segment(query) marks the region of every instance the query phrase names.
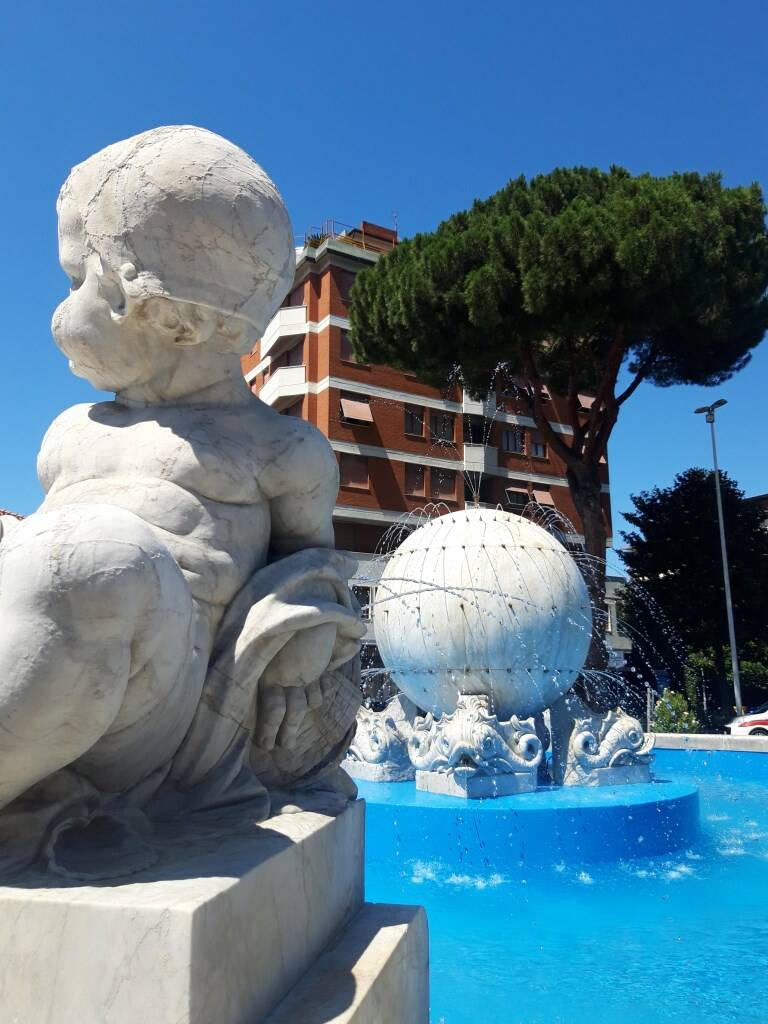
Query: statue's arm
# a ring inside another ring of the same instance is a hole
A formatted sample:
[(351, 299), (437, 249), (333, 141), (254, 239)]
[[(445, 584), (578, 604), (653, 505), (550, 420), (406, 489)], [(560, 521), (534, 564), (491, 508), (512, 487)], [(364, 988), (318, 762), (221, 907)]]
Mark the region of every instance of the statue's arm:
[(66, 485), (70, 466), (75, 465), (81, 474), (84, 461), (90, 457), (89, 449), (81, 441), (88, 423), (92, 404), (78, 404), (63, 411), (50, 425), (44, 436), (37, 460), (37, 476), (46, 495), (56, 486)]
[(279, 488), (270, 501), (271, 523), (271, 550), (273, 559), (310, 547), (334, 548), (334, 538), (332, 517), (338, 491), (338, 468), (333, 452), (324, 436), (311, 425), (297, 419), (294, 426), (296, 437), (289, 457), (284, 460)]
[[(271, 538), (270, 547), (272, 561), (308, 548), (334, 548), (332, 516), (338, 490), (338, 469), (334, 454), (327, 441), (317, 429), (301, 420), (291, 420), (282, 457), (271, 462), (261, 484), (270, 487)], [(324, 699), (320, 679), (334, 659), (344, 661), (354, 655), (356, 616), (346, 608), (344, 614), (351, 620), (343, 624), (328, 622), (297, 631), (275, 656), (260, 678), (255, 743), (268, 751), (275, 746), (292, 747), (308, 711), (322, 707)], [(307, 600), (336, 601), (337, 595), (331, 580), (308, 580)]]

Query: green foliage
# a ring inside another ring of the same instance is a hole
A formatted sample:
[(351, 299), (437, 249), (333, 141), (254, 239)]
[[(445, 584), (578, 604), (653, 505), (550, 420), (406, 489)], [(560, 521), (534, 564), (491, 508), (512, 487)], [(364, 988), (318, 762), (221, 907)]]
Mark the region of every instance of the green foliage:
[[(600, 504), (600, 463), (620, 408), (644, 379), (661, 386), (678, 383), (717, 384), (744, 366), (768, 327), (768, 235), (760, 186), (725, 188), (718, 174), (630, 175), (625, 169), (559, 168), (534, 179), (516, 178), (491, 197), (448, 219), (432, 233), (413, 236), (358, 275), (352, 290), (351, 339), (357, 359), (413, 370), (427, 382), (444, 389), (459, 367), (465, 388), (480, 395), (521, 374), (532, 386), (518, 394), (552, 450), (564, 462), (575, 505), (581, 518), (588, 553), (605, 555), (605, 527)], [(553, 432), (541, 399), (542, 379), (566, 397), (572, 434)], [(588, 416), (579, 412), (578, 392), (594, 389), (597, 393)], [(615, 393), (622, 365), (635, 375), (625, 390)]]
[[(716, 660), (714, 649), (710, 648), (689, 653), (685, 665), (686, 693), (693, 704), (701, 703), (699, 695), (717, 693), (720, 671), (724, 674), (729, 701), (725, 709), (729, 714), (732, 706), (733, 680), (729, 650), (722, 648)], [(764, 703), (768, 698), (768, 643), (753, 642), (741, 646), (739, 664), (742, 694), (745, 706), (749, 707)]]
[(359, 358), (408, 368), (440, 387), (459, 363), (467, 386), (479, 393), (488, 389), (498, 363), (508, 364), (511, 373), (530, 373), (532, 366), (562, 393), (600, 384), (612, 345), (619, 343), (618, 359), (657, 384), (717, 384), (742, 366), (768, 326), (768, 244), (760, 186), (725, 188), (718, 174), (679, 173), (665, 178), (578, 167), (557, 170), (530, 180), (518, 177), (493, 196), (442, 223), (434, 233), (416, 235), (358, 275), (352, 294), (352, 341)]
[(653, 716), (653, 728), (654, 732), (671, 733), (693, 733), (699, 731), (701, 727), (694, 711), (690, 708), (688, 700), (684, 694), (665, 689), (657, 701)]
[[(695, 468), (678, 475), (672, 485), (631, 496), (635, 509), (624, 516), (635, 529), (622, 535), (626, 547), (621, 556), (627, 567), (629, 579), (654, 600), (688, 650), (704, 652), (728, 645), (714, 472)], [(741, 649), (763, 641), (768, 623), (768, 532), (763, 526), (761, 509), (743, 500), (744, 494), (726, 474), (721, 474), (721, 487), (737, 639)], [(626, 613), (630, 623), (654, 636), (654, 612), (628, 588)], [(724, 667), (721, 651), (715, 659)]]
[[(757, 703), (763, 703), (768, 697), (768, 644), (748, 644), (740, 660), (739, 666), (743, 697), (748, 704)], [(729, 670), (729, 679), (731, 674)]]

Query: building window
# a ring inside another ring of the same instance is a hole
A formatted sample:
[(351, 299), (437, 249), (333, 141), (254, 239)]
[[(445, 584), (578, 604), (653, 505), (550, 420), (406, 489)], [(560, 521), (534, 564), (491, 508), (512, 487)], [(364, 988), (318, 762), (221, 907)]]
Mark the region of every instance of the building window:
[(490, 426), (486, 422), (484, 418), (477, 416), (464, 415), (463, 434), (463, 440), (465, 444), (482, 444), (486, 443), (490, 435)]
[(525, 452), (525, 433), (522, 428), (515, 426), (514, 427), (504, 428), (501, 433), (502, 441), (502, 450), (505, 452), (523, 455)]
[(335, 271), (337, 285), (340, 297), (343, 302), (349, 304), (351, 289), (355, 279), (355, 273), (350, 271), (338, 269)]
[(430, 412), (430, 429), (432, 440), (438, 440), (448, 442), (453, 442), (454, 438), (454, 416), (448, 413), (437, 411)]
[(367, 490), (369, 486), (368, 461), (366, 457), (353, 454), (344, 453), (340, 454), (340, 485), (346, 487)]
[(304, 283), (296, 287), (290, 294), (288, 302), (288, 306), (294, 307), (295, 306), (300, 306), (304, 305)]
[(344, 523), (334, 523), (335, 547), (340, 550), (347, 550), (351, 551), (355, 550), (355, 530), (354, 526)]
[(286, 354), (286, 366), (300, 366), (304, 365), (304, 341), (302, 341), (293, 346)]
[(281, 368), (289, 365), (289, 351), (284, 351), (279, 355), (271, 358), (269, 366), (270, 374), (274, 373)]
[(513, 487), (507, 487), (505, 493), (507, 506), (512, 513), (521, 514), (529, 502), (529, 496), (527, 490)]
[(368, 586), (358, 585), (353, 585), (351, 589), (354, 596), (360, 606), (362, 619), (368, 621), (371, 619), (371, 612), (372, 590)]
[(348, 330), (342, 330), (341, 333), (340, 352), (340, 356), (343, 361), (350, 362), (357, 362), (354, 354)]
[(405, 434), (413, 436), (423, 437), (424, 429), (424, 411), (421, 407), (410, 405), (405, 405), (404, 416), (404, 430)]
[(303, 401), (299, 400), (281, 411), (281, 415), (292, 416), (302, 418), (303, 405)]
[(425, 496), (425, 469), (423, 465), (411, 463), (405, 463), (405, 490), (407, 495), (420, 496)]
[(473, 473), (466, 476), (464, 483), (464, 497), (465, 505), (473, 505), (477, 503), (484, 505), (494, 505), (498, 502), (496, 498), (497, 490), (497, 479), (486, 476), (478, 478), (478, 474)]
[(530, 435), (530, 457), (547, 459), (547, 446), (541, 434), (537, 431), (532, 431)]
[(613, 615), (612, 606), (609, 602), (606, 607), (606, 632), (610, 633), (614, 633), (613, 619)]
[(340, 396), (340, 417), (342, 422), (357, 426), (362, 425), (372, 425), (373, 417), (368, 396), (344, 392)]
[(448, 500), (453, 501), (456, 497), (456, 472), (452, 470), (448, 470), (440, 468), (432, 468), (430, 473), (431, 485), (431, 489), (430, 493), (432, 498), (440, 500)]

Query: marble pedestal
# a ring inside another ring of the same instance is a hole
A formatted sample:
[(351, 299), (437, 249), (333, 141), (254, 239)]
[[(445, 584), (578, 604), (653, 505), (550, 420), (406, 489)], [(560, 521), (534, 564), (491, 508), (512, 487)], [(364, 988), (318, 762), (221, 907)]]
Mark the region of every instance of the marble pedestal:
[[(322, 955), (343, 937), (350, 922), (357, 922), (363, 909), (363, 852), (364, 804), (358, 800), (336, 817), (310, 811), (282, 814), (259, 824), (249, 822), (246, 808), (233, 808), (224, 816), (207, 815), (160, 828), (152, 839), (161, 856), (158, 865), (121, 883), (92, 885), (60, 884), (51, 876), (29, 873), (0, 888), (0, 1000), (3, 1022), (22, 1024), (255, 1024), (264, 1021)], [(402, 1021), (399, 1002), (385, 1018)], [(299, 1018), (309, 1024), (327, 1020), (310, 1014)], [(414, 970), (426, 990), (425, 967)], [(366, 1017), (338, 1018), (351, 1023)]]
[(411, 766), (404, 766), (399, 764), (387, 762), (381, 764), (362, 761), (353, 761), (347, 758), (342, 764), (343, 769), (354, 779), (377, 782), (397, 782), (412, 781), (415, 777), (415, 769)]
[(563, 785), (591, 786), (609, 786), (651, 783), (651, 771), (650, 764), (640, 763), (609, 767), (597, 768), (590, 771), (566, 774)]
[(429, 1024), (428, 963), (428, 942), (426, 916), (421, 907), (365, 904), (353, 921), (267, 1020), (266, 1024)]
[(472, 769), (458, 768), (451, 772), (416, 771), (416, 788), (421, 791), (470, 799), (482, 799), (506, 796), (535, 790), (537, 785), (537, 772), (484, 774)]

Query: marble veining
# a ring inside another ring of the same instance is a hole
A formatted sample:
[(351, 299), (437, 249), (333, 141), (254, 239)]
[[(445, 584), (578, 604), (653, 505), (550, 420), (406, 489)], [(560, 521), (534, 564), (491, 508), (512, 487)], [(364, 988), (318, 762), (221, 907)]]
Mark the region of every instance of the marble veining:
[(59, 254), (72, 288), (53, 316), (53, 337), (77, 375), (116, 395), (113, 401), (71, 407), (53, 422), (42, 445), (38, 472), (47, 496), (37, 513), (3, 531), (0, 546), (0, 872), (12, 873), (42, 859), (50, 871), (82, 880), (118, 877), (145, 869), (154, 862), (153, 823), (243, 801), (260, 820), (270, 815), (272, 790), (326, 790), (343, 803), (355, 790), (338, 766), (352, 735), (359, 698), (357, 653), (363, 628), (347, 583), (355, 565), (333, 549), (332, 514), (338, 483), (336, 460), (326, 440), (310, 424), (276, 414), (248, 391), (239, 366), (293, 283), (294, 255), (290, 222), (279, 192), (263, 170), (242, 150), (211, 132), (190, 126), (161, 127), (108, 147), (74, 168), (58, 196)]

